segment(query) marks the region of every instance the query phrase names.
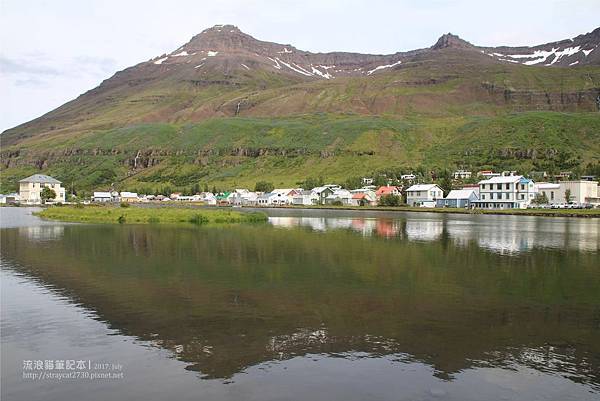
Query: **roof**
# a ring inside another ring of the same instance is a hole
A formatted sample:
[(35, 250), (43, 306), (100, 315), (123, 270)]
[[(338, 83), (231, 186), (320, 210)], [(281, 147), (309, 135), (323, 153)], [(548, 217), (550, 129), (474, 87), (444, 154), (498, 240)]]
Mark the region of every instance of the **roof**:
[(395, 186), (382, 186), (377, 189), (376, 194), (379, 195), (390, 193), (400, 190)]
[(96, 198), (111, 198), (112, 196), (110, 192), (93, 192), (93, 197)]
[(550, 183), (544, 182), (542, 183), (538, 183), (537, 185), (538, 189), (558, 189), (560, 188), (560, 184), (556, 183)]
[(30, 183), (43, 183), (60, 184), (61, 182), (52, 177), (46, 175), (40, 174), (35, 174), (30, 176), (19, 181), (19, 182)]
[(448, 194), (445, 199), (466, 199), (470, 198), (473, 194), (477, 194), (476, 193), (473, 189), (463, 189), (459, 190), (451, 190)]
[(305, 196), (313, 195), (313, 191), (307, 190), (303, 190), (298, 193), (298, 195)]
[(128, 192), (124, 191), (119, 195), (122, 197), (138, 197), (138, 194), (134, 192)]
[(417, 184), (408, 188), (407, 191), (427, 191), (436, 187), (439, 188), (436, 184)]
[(354, 195), (353, 193), (352, 199), (363, 199), (367, 196), (366, 195), (365, 193), (355, 193)]
[(523, 177), (519, 175), (515, 175), (511, 176), (498, 176), (490, 178), (490, 179), (479, 181), (479, 184), (483, 184), (508, 183), (514, 183), (520, 181)]

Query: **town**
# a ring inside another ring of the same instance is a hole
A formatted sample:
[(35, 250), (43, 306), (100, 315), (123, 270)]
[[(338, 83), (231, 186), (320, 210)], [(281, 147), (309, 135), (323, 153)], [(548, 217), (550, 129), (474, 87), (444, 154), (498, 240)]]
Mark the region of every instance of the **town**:
[(274, 188), (271, 183), (258, 182), (254, 190), (239, 188), (224, 192), (206, 191), (189, 194), (178, 192), (167, 194), (141, 194), (134, 192), (109, 190), (93, 192), (89, 199), (78, 199), (75, 195), (67, 199), (66, 191), (59, 180), (43, 174), (35, 174), (19, 181), (19, 193), (0, 195), (0, 203), (29, 205), (48, 204), (67, 204), (71, 203), (96, 204), (179, 202), (198, 203), (213, 206), (256, 207), (271, 207), (294, 206), (302, 207), (325, 206), (365, 207), (372, 206), (403, 206), (419, 208), (497, 209), (525, 209), (530, 208), (575, 209), (600, 207), (598, 184), (594, 176), (583, 176), (576, 180), (570, 180), (567, 174), (555, 178), (554, 182), (537, 182), (514, 171), (494, 172), (490, 170), (483, 170), (476, 173), (478, 183), (458, 185), (463, 180), (472, 178), (472, 171), (458, 170), (453, 173), (449, 188), (439, 183), (416, 182), (418, 178), (413, 174), (402, 175), (399, 180), (388, 180), (388, 184), (381, 186), (373, 185), (374, 178), (363, 177), (361, 188), (345, 188), (336, 184), (325, 184), (308, 189), (302, 188)]

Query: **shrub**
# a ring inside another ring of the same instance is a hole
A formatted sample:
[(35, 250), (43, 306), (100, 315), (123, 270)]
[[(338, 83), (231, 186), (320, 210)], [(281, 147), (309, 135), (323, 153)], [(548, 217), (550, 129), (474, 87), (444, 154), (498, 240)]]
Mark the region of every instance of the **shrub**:
[(343, 205), (342, 201), (338, 200), (336, 200), (331, 203), (334, 206), (343, 206)]
[(124, 215), (121, 215), (117, 220), (119, 224), (122, 224), (126, 222), (126, 219)]
[(159, 223), (160, 221), (160, 219), (156, 217), (153, 216), (148, 219), (149, 224), (150, 223)]
[(399, 196), (391, 194), (386, 194), (388, 195), (382, 195), (378, 203), (379, 206), (399, 206), (401, 203), (401, 199)]
[(189, 219), (189, 222), (193, 224), (197, 224), (199, 225), (204, 224), (209, 222), (209, 219), (205, 216), (200, 214), (196, 214)]
[(130, 206), (130, 204), (126, 202), (121, 202), (120, 205), (120, 207), (125, 208), (131, 207)]

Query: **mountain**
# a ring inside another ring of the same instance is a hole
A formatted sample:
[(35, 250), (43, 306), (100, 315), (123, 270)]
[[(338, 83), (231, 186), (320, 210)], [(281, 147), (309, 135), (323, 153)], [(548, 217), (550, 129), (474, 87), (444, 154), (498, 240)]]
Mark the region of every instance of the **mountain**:
[(2, 187), (13, 188), (19, 175), (41, 170), (87, 190), (115, 183), (130, 187), (186, 186), (200, 182), (223, 185), (252, 185), (258, 176), (291, 186), (306, 177), (322, 175), (336, 181), (385, 169), (481, 167), (532, 169), (574, 168), (582, 163), (598, 163), (600, 125), (597, 99), (600, 95), (600, 28), (574, 38), (532, 47), (479, 47), (448, 32), (431, 47), (386, 55), (376, 55), (342, 52), (316, 53), (300, 50), (291, 45), (260, 41), (230, 25), (217, 25), (201, 32), (180, 48), (119, 72), (93, 89), (45, 115), (2, 133)]

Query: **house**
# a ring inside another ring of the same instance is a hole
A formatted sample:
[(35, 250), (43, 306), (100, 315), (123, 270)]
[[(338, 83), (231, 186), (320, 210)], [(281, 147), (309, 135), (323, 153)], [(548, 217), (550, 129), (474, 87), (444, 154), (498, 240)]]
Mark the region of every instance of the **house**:
[(181, 197), (182, 193), (180, 192), (173, 192), (175, 193), (171, 193), (169, 197), (172, 200), (177, 200), (180, 195)]
[(215, 195), (216, 197), (216, 204), (220, 206), (225, 206), (230, 204), (229, 201), (230, 192), (225, 192)]
[(498, 176), (485, 180), (479, 182), (480, 191), (479, 200), (475, 201), (474, 205), (479, 208), (492, 209), (525, 208), (529, 205), (534, 198), (536, 193), (535, 186), (533, 181), (522, 176), (516, 175), (511, 175), (507, 176)]
[(499, 173), (495, 173), (491, 170), (482, 170), (477, 173), (477, 176), (482, 177), (487, 179), (490, 178), (500, 176), (502, 175)]
[(377, 198), (374, 191), (362, 191), (352, 191), (352, 197), (350, 205), (355, 206), (374, 206), (377, 202)]
[(130, 203), (137, 202), (139, 201), (138, 194), (134, 192), (121, 191), (120, 196), (120, 200), (121, 202)]
[(412, 174), (405, 174), (400, 176), (401, 180), (411, 181), (415, 180), (416, 176), (415, 175), (411, 173)]
[(336, 189), (332, 194), (328, 195), (325, 199), (325, 204), (333, 204), (339, 202), (344, 205), (350, 205), (352, 201), (353, 194), (348, 190), (344, 189)]
[(12, 204), (19, 203), (20, 199), (20, 198), (19, 194), (15, 193), (10, 193), (12, 194), (5, 194), (7, 195), (1, 194), (0, 197), (0, 204)]
[(443, 191), (438, 185), (434, 184), (417, 184), (410, 187), (406, 190), (407, 196), (407, 204), (410, 206), (416, 206), (435, 207), (436, 202), (438, 198), (443, 198)]
[(474, 201), (478, 200), (478, 196), (475, 190), (471, 189), (461, 189), (459, 190), (451, 190), (445, 198), (437, 199), (436, 204), (437, 207), (460, 208), (469, 208)]
[[(558, 196), (559, 198), (558, 202), (572, 202), (580, 204), (600, 204), (600, 200), (598, 192), (598, 181), (591, 181), (579, 180), (577, 181), (560, 181), (560, 187)], [(570, 200), (565, 199), (565, 194), (568, 188), (570, 192)]]
[(312, 191), (313, 192), (319, 196), (319, 200), (318, 203), (321, 204), (325, 204), (325, 200), (328, 196), (332, 194), (334, 190), (339, 188), (339, 186), (327, 185), (326, 186), (322, 186), (313, 188)]
[(19, 190), (20, 202), (24, 204), (42, 204), (41, 194), (43, 189), (47, 187), (55, 191), (56, 196), (54, 199), (50, 199), (51, 202), (65, 202), (65, 189), (61, 186), (61, 182), (49, 176), (41, 174), (35, 174), (19, 181)]
[(472, 172), (470, 171), (462, 170), (458, 170), (453, 173), (453, 176), (455, 180), (462, 179), (467, 179), (471, 178), (472, 174)]
[(118, 197), (116, 198), (112, 196), (114, 195), (110, 192), (93, 192), (92, 200), (93, 202), (102, 203), (117, 201)]
[(573, 174), (571, 171), (563, 171), (558, 174), (554, 176), (554, 178), (559, 180), (564, 179), (568, 180)]
[(318, 194), (313, 191), (305, 190), (307, 191), (300, 191), (295, 195), (293, 196), (292, 200), (292, 204), (295, 205), (305, 206), (316, 205), (318, 204), (320, 199)]
[(548, 204), (553, 204), (560, 203), (564, 202), (564, 190), (562, 194), (560, 192), (560, 184), (554, 183), (541, 182), (535, 184), (537, 194), (544, 194), (548, 200)]
[(380, 186), (375, 193), (377, 199), (378, 199), (382, 198), (380, 197), (386, 195), (391, 195), (400, 196), (401, 194), (401, 188), (396, 186)]
[(258, 193), (250, 191), (246, 189), (236, 189), (229, 195), (229, 201), (232, 205), (241, 206), (257, 206)]
[(200, 200), (208, 205), (213, 205), (213, 206), (217, 204), (217, 200), (215, 195), (213, 193), (209, 192), (202, 192), (200, 195)]
[(373, 178), (363, 177), (362, 180), (362, 184), (365, 185), (372, 185), (374, 180)]

